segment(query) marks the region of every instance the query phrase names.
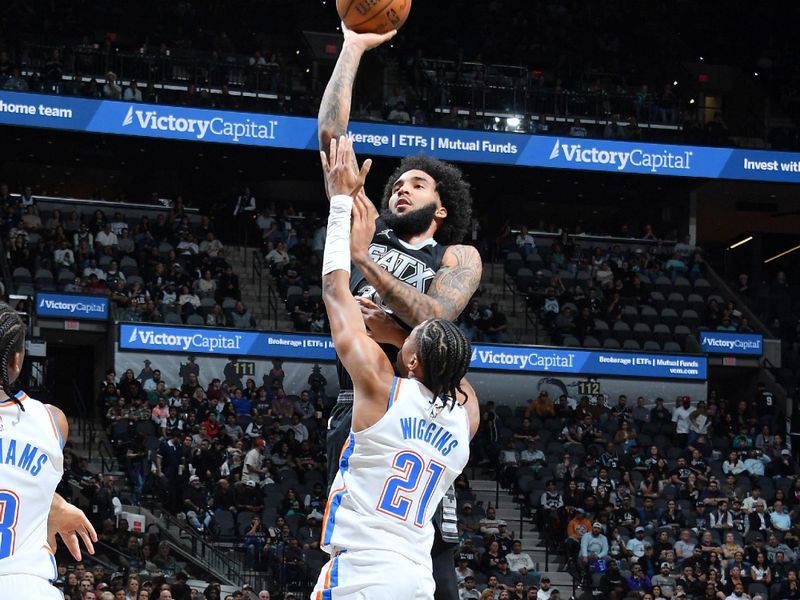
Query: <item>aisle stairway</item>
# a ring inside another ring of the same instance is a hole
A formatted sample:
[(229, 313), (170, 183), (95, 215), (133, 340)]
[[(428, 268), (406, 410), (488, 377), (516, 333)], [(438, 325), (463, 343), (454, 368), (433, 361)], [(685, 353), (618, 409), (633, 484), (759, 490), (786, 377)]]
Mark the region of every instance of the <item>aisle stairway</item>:
[(488, 477), (487, 473), (477, 470), (474, 478), (470, 480), (470, 487), (476, 498), (476, 503), (482, 503), (485, 510), (491, 505), (496, 507), (497, 518), (506, 521), (511, 532), (515, 539), (521, 539), (523, 551), (530, 555), (541, 575), (549, 577), (551, 581), (551, 587), (561, 591), (561, 597), (565, 599), (573, 595), (573, 577), (567, 572), (558, 570), (558, 558), (551, 553), (548, 558), (543, 541), (533, 522), (530, 518), (524, 518), (520, 521), (521, 511), (512, 494), (506, 490), (498, 487), (495, 479), (485, 479), (480, 477)]

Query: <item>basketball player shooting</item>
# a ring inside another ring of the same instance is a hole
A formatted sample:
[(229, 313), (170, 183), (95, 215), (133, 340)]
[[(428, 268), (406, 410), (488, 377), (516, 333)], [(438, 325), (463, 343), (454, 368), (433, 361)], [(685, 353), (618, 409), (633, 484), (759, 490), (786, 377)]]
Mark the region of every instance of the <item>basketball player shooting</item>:
[(68, 422), (63, 412), (55, 406), (43, 404), (21, 392), (14, 395), (11, 386), (21, 372), (24, 356), (25, 326), (18, 314), (5, 303), (0, 303), (0, 598), (62, 599), (64, 595), (50, 584), (57, 576), (55, 558), (56, 534), (60, 535), (76, 561), (81, 559), (79, 538), (83, 540), (90, 554), (94, 552), (92, 542), (97, 540), (95, 530), (82, 511), (54, 493), (63, 473), (63, 447), (68, 435)]
[[(456, 167), (433, 158), (416, 156), (405, 158), (385, 184), (380, 216), (369, 202), (366, 207), (371, 219), (378, 218), (376, 232), (370, 244), (353, 252), (350, 291), (360, 300), (363, 318), (373, 340), (382, 344), (391, 362), (412, 328), (427, 319), (438, 317), (453, 320), (462, 312), (479, 285), (482, 269), (481, 257), (473, 247), (460, 245), (470, 226), (472, 202), (468, 186)], [(342, 23), (344, 34), (343, 48), (322, 99), (318, 119), (320, 150), (327, 154), (332, 143), (347, 133), (354, 83), (360, 60), (365, 52), (391, 39), (395, 32), (383, 35), (353, 33)], [(437, 600), (458, 600), (453, 554), (458, 538), (456, 523), (455, 493), (451, 490), (435, 515), (436, 534), (433, 555)], [(340, 369), (340, 393), (330, 419), (327, 443), (329, 482), (333, 481), (338, 467), (333, 457), (338, 456), (350, 433), (353, 386), (347, 371)], [(355, 157), (351, 152), (353, 173), (358, 173)]]
[(434, 595), (431, 556), (434, 534), (432, 513), (469, 459), (469, 444), (479, 425), (478, 400), (465, 377), (471, 358), (471, 345), (453, 322), (440, 318), (425, 320), (411, 331), (400, 348), (395, 367), (368, 333), (350, 289), (351, 250), (363, 251), (374, 237), (375, 223), (367, 198), (358, 194), (370, 165), (368, 160), (358, 174), (353, 171), (352, 142), (344, 137), (332, 141), (328, 155), (321, 154), (331, 201), (323, 263), (323, 296), (338, 357), (353, 379), (352, 430), (340, 455), (337, 473), (324, 517), (320, 546), (332, 556), (322, 571), (312, 596), (314, 600), (379, 598), (393, 600), (432, 599)]

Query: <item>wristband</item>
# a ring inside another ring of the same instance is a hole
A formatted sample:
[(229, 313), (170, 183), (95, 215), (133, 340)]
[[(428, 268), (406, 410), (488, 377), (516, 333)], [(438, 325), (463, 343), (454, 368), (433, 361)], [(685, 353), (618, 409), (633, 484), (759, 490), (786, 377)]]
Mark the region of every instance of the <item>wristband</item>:
[(349, 273), (351, 268), (350, 245), (350, 230), (353, 199), (348, 195), (341, 194), (334, 196), (330, 199), (330, 209), (327, 227), (327, 235), (324, 249), (322, 275), (324, 276), (336, 270), (343, 270)]

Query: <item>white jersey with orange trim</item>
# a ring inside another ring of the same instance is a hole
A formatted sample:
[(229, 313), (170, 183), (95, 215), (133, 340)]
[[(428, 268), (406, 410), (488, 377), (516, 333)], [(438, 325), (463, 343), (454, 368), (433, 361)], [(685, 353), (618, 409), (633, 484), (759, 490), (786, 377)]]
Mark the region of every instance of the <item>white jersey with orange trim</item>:
[(63, 440), (54, 415), (45, 405), (21, 392), (17, 396), (25, 411), (11, 399), (0, 403), (0, 575), (30, 575), (52, 581), (57, 575), (55, 561), (47, 540), (47, 520), (54, 493), (63, 473)]
[(346, 550), (386, 550), (400, 553), (417, 564), (430, 566), (434, 530), (431, 519), (446, 491), (466, 465), (469, 457), (470, 429), (468, 411), (463, 406), (443, 407), (440, 400), (432, 404), (433, 393), (417, 380), (395, 377), (386, 412), (380, 420), (367, 429), (351, 434), (341, 453), (338, 473), (334, 481), (323, 521), (321, 545), (329, 553)]

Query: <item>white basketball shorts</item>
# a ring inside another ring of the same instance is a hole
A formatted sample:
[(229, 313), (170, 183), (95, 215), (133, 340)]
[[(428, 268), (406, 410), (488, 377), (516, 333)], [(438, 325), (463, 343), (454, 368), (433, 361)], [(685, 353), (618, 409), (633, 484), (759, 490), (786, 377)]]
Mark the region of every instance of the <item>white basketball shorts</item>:
[(27, 598), (39, 600), (65, 600), (62, 592), (48, 581), (40, 577), (29, 575), (0, 575), (0, 598)]

